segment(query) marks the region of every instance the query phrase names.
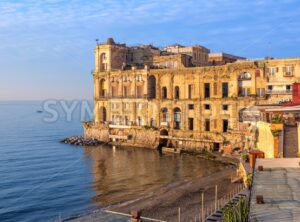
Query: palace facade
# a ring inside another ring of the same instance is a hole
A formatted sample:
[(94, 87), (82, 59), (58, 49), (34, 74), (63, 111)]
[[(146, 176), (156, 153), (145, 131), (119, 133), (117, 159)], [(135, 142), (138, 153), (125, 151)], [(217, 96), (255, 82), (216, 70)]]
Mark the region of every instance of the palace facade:
[[(199, 149), (222, 150), (228, 146), (235, 148), (243, 148), (245, 143), (245, 125), (241, 119), (241, 112), (246, 108), (253, 106), (277, 104), (287, 102), (291, 99), (292, 91), (292, 83), (299, 82), (300, 72), (300, 58), (294, 59), (266, 59), (254, 61), (248, 60), (242, 57), (221, 53), (210, 55), (210, 51), (206, 48), (198, 45), (191, 47), (186, 47), (178, 45), (169, 46), (161, 50), (151, 45), (145, 45), (134, 47), (128, 47), (124, 44), (117, 44), (111, 38), (105, 43), (97, 44), (95, 51), (95, 68), (93, 72), (94, 84), (94, 121), (83, 124), (86, 137), (93, 137), (108, 142), (134, 146), (144, 146), (154, 148), (161, 146), (167, 146), (185, 149)], [(216, 62), (212, 64), (212, 58), (217, 58)]]

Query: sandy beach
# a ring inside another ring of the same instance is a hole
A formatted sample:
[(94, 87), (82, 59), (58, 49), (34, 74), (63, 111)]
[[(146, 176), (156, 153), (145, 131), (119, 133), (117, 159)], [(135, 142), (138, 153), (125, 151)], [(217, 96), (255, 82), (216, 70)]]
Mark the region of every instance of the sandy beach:
[(125, 213), (129, 213), (131, 209), (137, 209), (142, 212), (142, 216), (168, 221), (177, 221), (179, 206), (181, 210), (181, 221), (195, 221), (195, 217), (199, 218), (199, 214), (201, 206), (201, 193), (204, 192), (204, 197), (205, 207), (214, 204), (215, 194), (215, 185), (218, 185), (218, 197), (221, 197), (237, 187), (239, 184), (231, 184), (231, 176), (235, 175), (236, 169), (231, 166), (227, 166), (222, 170), (205, 177), (198, 177), (192, 180), (170, 184), (138, 198), (109, 208), (109, 210)]

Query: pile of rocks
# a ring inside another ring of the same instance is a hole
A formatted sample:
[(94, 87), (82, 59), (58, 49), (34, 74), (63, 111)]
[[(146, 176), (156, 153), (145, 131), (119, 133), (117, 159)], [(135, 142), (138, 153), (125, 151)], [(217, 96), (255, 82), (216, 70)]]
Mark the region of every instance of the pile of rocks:
[(73, 137), (66, 138), (61, 141), (61, 143), (76, 145), (89, 146), (96, 146), (101, 144), (104, 143), (96, 139), (92, 138), (85, 138), (82, 136), (71, 136)]

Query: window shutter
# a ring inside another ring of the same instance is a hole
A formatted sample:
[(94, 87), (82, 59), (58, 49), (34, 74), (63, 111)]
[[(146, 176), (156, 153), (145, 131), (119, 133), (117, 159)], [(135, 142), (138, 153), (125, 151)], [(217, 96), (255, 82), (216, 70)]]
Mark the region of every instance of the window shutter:
[(283, 68), (282, 66), (282, 72), (285, 73), (286, 69), (285, 65)]
[(258, 69), (255, 71), (256, 77), (260, 77), (260, 70)]
[(279, 72), (279, 68), (277, 66), (276, 68), (276, 72)]

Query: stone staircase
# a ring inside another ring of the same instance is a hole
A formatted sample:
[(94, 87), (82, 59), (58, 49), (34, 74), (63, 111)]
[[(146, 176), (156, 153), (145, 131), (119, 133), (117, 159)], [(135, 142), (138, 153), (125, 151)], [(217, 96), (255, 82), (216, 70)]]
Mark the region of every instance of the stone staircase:
[(284, 136), (283, 153), (283, 157), (288, 158), (290, 158), (297, 157), (298, 149), (298, 139), (297, 130), (297, 126), (285, 126), (284, 129)]

